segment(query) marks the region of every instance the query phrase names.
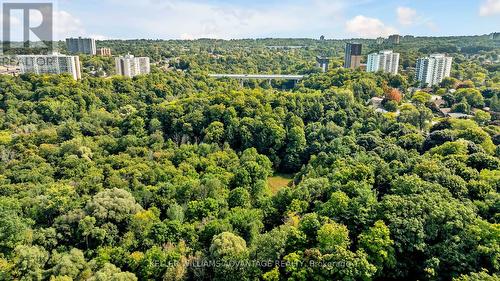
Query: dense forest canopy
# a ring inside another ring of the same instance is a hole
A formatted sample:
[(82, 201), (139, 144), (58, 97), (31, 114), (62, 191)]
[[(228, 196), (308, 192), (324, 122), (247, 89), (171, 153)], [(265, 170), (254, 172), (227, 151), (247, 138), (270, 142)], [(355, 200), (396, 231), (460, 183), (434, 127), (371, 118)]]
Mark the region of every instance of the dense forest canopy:
[[(400, 45), (376, 44), (374, 40), (361, 40), (365, 53), (389, 48), (402, 53), (400, 76), (341, 69), (344, 42), (332, 40), (291, 39), (164, 41), (143, 40), (98, 42), (101, 47), (110, 47), (114, 53), (151, 57), (154, 64), (151, 74), (133, 78), (99, 77), (114, 72), (112, 58), (82, 56), (85, 76), (77, 82), (67, 75), (42, 75), (0, 76), (0, 280), (447, 280), (497, 280), (500, 269), (500, 131), (499, 122), (500, 103), (499, 42), (480, 37), (404, 38)], [(415, 83), (412, 70), (418, 57), (438, 51), (454, 56), (452, 77), (427, 92), (411, 90)], [(247, 81), (244, 86), (233, 80), (208, 78), (208, 73), (242, 73), (308, 74), (297, 86), (287, 81)], [(440, 96), (452, 111), (471, 115), (470, 119), (447, 118), (439, 114), (431, 96)], [(332, 57), (331, 70), (324, 74), (314, 65), (317, 54)], [(381, 96), (386, 113), (376, 112), (368, 101)], [(286, 180), (282, 186), (270, 186), (270, 179)]]

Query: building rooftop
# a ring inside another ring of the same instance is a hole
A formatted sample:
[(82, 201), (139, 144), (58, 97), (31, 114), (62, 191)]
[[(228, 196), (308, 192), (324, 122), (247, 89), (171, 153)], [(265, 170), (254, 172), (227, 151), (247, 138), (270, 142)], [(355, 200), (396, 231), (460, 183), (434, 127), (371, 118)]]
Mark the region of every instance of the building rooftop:
[(431, 58), (442, 58), (447, 57), (446, 54), (432, 54), (428, 56)]
[(393, 50), (383, 50), (378, 53), (382, 54), (392, 54), (393, 52)]
[(448, 113), (447, 116), (452, 118), (463, 119), (468, 119), (474, 117), (472, 116), (467, 114), (461, 113)]

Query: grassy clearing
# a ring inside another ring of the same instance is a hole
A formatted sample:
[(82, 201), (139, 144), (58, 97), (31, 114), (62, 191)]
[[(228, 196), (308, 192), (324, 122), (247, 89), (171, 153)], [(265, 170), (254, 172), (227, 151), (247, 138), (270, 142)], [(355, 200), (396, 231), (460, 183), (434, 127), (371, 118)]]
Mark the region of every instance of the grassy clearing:
[(268, 177), (268, 186), (269, 186), (271, 190), (273, 195), (277, 194), (279, 190), (287, 186), (293, 179), (293, 175), (289, 174), (277, 174), (272, 177)]

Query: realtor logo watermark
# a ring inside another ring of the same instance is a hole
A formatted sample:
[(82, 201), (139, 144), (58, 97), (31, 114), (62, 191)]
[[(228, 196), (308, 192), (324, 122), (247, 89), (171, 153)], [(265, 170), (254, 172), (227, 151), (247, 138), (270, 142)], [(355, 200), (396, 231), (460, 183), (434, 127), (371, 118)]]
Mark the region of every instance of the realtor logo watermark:
[(0, 66), (10, 66), (17, 67), (15, 66), (34, 67), (50, 67), (58, 65), (58, 58), (55, 56), (18, 56), (12, 55), (14, 56), (8, 56), (2, 55), (0, 58)]
[[(54, 24), (54, 6), (53, 2), (32, 2), (10, 1), (0, 1), (2, 9), (1, 15), (2, 29), (2, 41), (0, 45), (0, 54), (12, 50), (18, 49), (25, 50), (31, 48), (43, 49), (48, 52), (52, 51), (53, 32)], [(22, 34), (12, 34), (13, 27), (18, 33), (22, 28)], [(40, 19), (34, 24), (35, 15)], [(22, 14), (22, 20), (16, 15)]]

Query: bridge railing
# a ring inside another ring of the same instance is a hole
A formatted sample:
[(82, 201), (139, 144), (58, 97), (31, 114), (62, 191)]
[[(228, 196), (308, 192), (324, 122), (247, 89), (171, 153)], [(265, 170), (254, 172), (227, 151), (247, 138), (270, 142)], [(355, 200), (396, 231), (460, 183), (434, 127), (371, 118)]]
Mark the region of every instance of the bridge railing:
[(218, 78), (223, 78), (244, 79), (253, 79), (272, 80), (276, 79), (283, 80), (301, 80), (305, 78), (307, 76), (303, 75), (282, 75), (262, 74), (209, 74), (209, 77)]

